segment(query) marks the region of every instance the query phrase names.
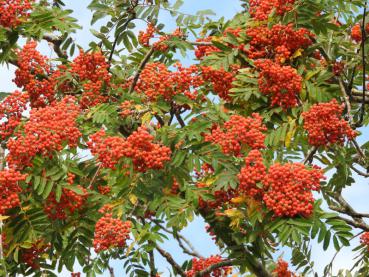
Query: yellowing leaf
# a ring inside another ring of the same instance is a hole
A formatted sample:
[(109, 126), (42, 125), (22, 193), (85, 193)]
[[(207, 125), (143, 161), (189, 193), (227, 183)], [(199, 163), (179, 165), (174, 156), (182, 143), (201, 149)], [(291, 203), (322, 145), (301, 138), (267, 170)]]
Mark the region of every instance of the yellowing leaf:
[(141, 119), (142, 124), (145, 124), (143, 125), (150, 123), (150, 122), (152, 118), (152, 116), (150, 112), (148, 112), (144, 114)]
[(204, 182), (208, 188), (210, 186), (217, 180), (217, 177), (211, 177), (213, 178), (209, 178)]
[(128, 196), (131, 203), (135, 205), (136, 204), (138, 200), (137, 196), (133, 194), (129, 194)]
[(300, 56), (302, 56), (302, 53), (304, 50), (300, 48), (299, 49), (298, 48), (292, 56), (291, 59), (294, 59)]
[(233, 198), (231, 200), (232, 203), (237, 204), (246, 203), (246, 198), (242, 196), (237, 197)]
[(141, 111), (145, 109), (144, 108), (142, 105), (135, 105), (134, 107), (137, 111)]
[(238, 228), (241, 222), (244, 218), (244, 214), (240, 211), (236, 209), (229, 209), (224, 212), (231, 220), (230, 225), (231, 228)]
[(0, 220), (3, 221), (4, 221), (8, 218), (10, 217), (8, 216), (6, 216), (0, 215)]

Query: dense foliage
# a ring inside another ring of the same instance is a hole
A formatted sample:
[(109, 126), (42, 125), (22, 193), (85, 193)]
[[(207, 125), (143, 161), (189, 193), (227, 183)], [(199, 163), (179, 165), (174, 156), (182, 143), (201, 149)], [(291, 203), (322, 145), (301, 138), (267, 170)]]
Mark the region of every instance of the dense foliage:
[[(122, 260), (126, 276), (159, 276), (163, 269), (156, 266), (154, 257), (160, 255), (170, 264), (173, 276), (225, 276), (234, 273), (244, 276), (271, 276), (284, 277), (317, 275), (311, 256), (311, 246), (315, 239), (325, 251), (332, 243), (336, 251), (352, 246), (357, 258), (352, 269), (342, 268), (339, 276), (369, 276), (369, 215), (355, 210), (342, 195), (344, 189), (355, 184), (354, 176), (369, 177), (369, 142), (358, 144), (369, 123), (368, 109), (369, 95), (367, 59), (369, 48), (369, 22), (366, 0), (242, 0), (242, 11), (229, 20), (210, 20), (211, 10), (199, 11), (193, 15), (180, 12), (182, 0), (92, 0), (88, 8), (94, 13), (91, 23), (100, 30), (91, 30), (96, 39), (84, 50), (72, 36), (80, 26), (61, 0), (0, 0), (0, 62), (16, 66), (14, 81), (20, 90), (1, 93), (0, 114), (1, 159), (0, 184), (0, 246), (1, 276), (57, 276), (57, 272), (66, 269), (81, 277), (73, 268), (78, 262), (87, 276), (96, 276), (107, 270), (114, 276), (111, 259)], [(180, 232), (195, 218), (202, 217), (208, 225), (207, 230), (222, 251), (204, 258)], [(176, 240), (189, 259), (182, 265), (162, 245), (167, 240)], [(178, 28), (166, 32), (159, 15), (168, 11)], [(37, 47), (44, 39), (53, 47), (55, 58), (44, 56)], [(286, 261), (274, 253), (281, 249), (292, 249), (292, 261)], [(191, 65), (183, 67), (178, 54), (193, 56)], [(332, 276), (333, 261), (325, 267), (324, 276)]]

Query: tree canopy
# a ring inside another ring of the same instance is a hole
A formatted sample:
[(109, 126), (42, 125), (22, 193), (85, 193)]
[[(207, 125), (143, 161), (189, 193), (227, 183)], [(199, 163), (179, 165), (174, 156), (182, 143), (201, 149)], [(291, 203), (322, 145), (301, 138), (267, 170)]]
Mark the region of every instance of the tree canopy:
[[(0, 276), (56, 276), (64, 269), (70, 270), (72, 276), (97, 276), (105, 271), (115, 274), (110, 262), (120, 259), (125, 276), (165, 276), (155, 262), (155, 256), (161, 256), (168, 262), (172, 276), (192, 277), (209, 276), (250, 276), (267, 277), (318, 276), (311, 254), (313, 240), (324, 252), (332, 244), (338, 254), (344, 248), (351, 248), (356, 257), (351, 268), (342, 268), (337, 274), (332, 271), (336, 254), (324, 270), (324, 276), (369, 276), (369, 213), (356, 210), (343, 193), (346, 188), (355, 186), (357, 176), (369, 178), (368, 106), (369, 102), (368, 68), (369, 36), (369, 20), (366, 0), (241, 0), (242, 10), (230, 19), (213, 19), (211, 8), (191, 14), (180, 11), (184, 0), (92, 0), (88, 7), (93, 13), (90, 24), (95, 39), (83, 50), (74, 34), (81, 27), (61, 0), (0, 0), (0, 63), (16, 66), (14, 82), (19, 89), (13, 92), (1, 92), (0, 150)], [(222, 253), (204, 258), (180, 232), (199, 216), (207, 223), (207, 230)], [(176, 241), (189, 260), (180, 264), (162, 244), (167, 240)], [(169, 13), (177, 28), (169, 31), (160, 19), (163, 12)], [(46, 57), (38, 47), (41, 41), (49, 42), (56, 57)], [(291, 261), (276, 256), (277, 249), (292, 250)], [(181, 57), (191, 57), (191, 63), (185, 66), (181, 64)], [(78, 263), (84, 272), (73, 272)]]

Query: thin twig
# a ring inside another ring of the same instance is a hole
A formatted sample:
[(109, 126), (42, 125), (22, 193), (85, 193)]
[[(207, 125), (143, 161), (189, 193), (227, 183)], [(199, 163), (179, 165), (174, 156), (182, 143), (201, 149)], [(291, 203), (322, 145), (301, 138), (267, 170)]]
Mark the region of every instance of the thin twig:
[(89, 189), (95, 180), (102, 166), (102, 164), (100, 164), (97, 169), (92, 179), (91, 180), (89, 185), (88, 187)]
[(353, 121), (353, 119), (351, 113), (351, 106), (350, 99), (347, 93), (346, 88), (342, 79), (340, 77), (339, 80), (339, 84), (341, 91), (343, 99), (344, 99), (347, 112), (349, 124), (351, 125)]
[(355, 166), (350, 166), (351, 169), (361, 176), (366, 177), (364, 178), (369, 178), (369, 173), (365, 173), (354, 167)]
[[(326, 266), (330, 268), (331, 273), (332, 275), (332, 266), (335, 259), (343, 247), (341, 246), (336, 252), (331, 261), (331, 262)], [(350, 239), (349, 241), (351, 241), (362, 234), (363, 233), (365, 232), (363, 231), (360, 232), (351, 238)]]
[(114, 271), (113, 267), (109, 266), (108, 265), (109, 274), (110, 272), (110, 277), (115, 277)]
[(173, 268), (174, 270), (175, 268), (176, 273), (183, 277), (186, 277), (186, 274), (179, 264), (176, 262), (170, 254), (158, 246), (156, 246), (157, 251), (161, 254)]
[(366, 83), (366, 57), (365, 48), (366, 28), (366, 22), (365, 24), (366, 17), (367, 5), (367, 1), (365, 1), (365, 7), (364, 5), (362, 24), (361, 29), (362, 35), (361, 48), (362, 60), (363, 74), (362, 79), (363, 77), (362, 84), (362, 101), (360, 111), (360, 118), (358, 124), (357, 122), (357, 126), (361, 126), (362, 123), (364, 118), (365, 108), (365, 103)]
[(213, 264), (205, 269), (201, 271), (196, 273), (195, 276), (196, 277), (201, 277), (205, 276), (213, 271), (218, 268), (228, 266), (232, 266), (235, 260), (224, 260), (224, 261), (214, 264)]
[(354, 144), (355, 148), (357, 151), (360, 157), (364, 160), (366, 159), (366, 157), (360, 146), (355, 139), (352, 139), (352, 143)]
[[(192, 251), (190, 251), (186, 248), (188, 252), (191, 252), (191, 254), (190, 255), (198, 257), (202, 257), (190, 242), (187, 238), (180, 234), (180, 233), (172, 231), (168, 229), (156, 220), (152, 220), (153, 224), (154, 223), (163, 230), (168, 233), (171, 234), (178, 240), (184, 241), (191, 250)], [(190, 253), (186, 253), (188, 254)]]

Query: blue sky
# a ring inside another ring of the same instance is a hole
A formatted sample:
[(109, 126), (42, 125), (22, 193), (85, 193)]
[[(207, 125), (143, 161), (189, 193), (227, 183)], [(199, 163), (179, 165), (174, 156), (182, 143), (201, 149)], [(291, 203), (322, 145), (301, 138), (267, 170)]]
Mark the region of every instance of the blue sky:
[[(194, 13), (198, 10), (211, 8), (217, 15), (216, 17), (223, 16), (230, 19), (236, 12), (240, 10), (240, 1), (236, 0), (219, 1), (209, 0), (185, 0), (185, 3), (181, 9), (185, 13)], [(197, 218), (188, 228), (183, 231), (183, 235), (189, 238), (198, 251), (204, 256), (208, 256), (212, 254), (216, 254), (218, 250), (211, 239), (206, 233), (204, 223), (201, 219)], [(89, 24), (91, 17), (90, 11), (86, 8), (90, 1), (85, 1), (66, 0), (67, 7), (75, 10), (74, 15), (79, 21), (84, 28), (75, 35), (78, 44), (87, 48), (90, 41), (95, 38), (89, 32)], [(351, 188), (344, 190), (344, 197), (349, 200), (353, 207), (360, 212), (365, 212), (368, 206), (369, 193), (368, 182), (358, 176), (354, 176), (357, 181)], [(324, 252), (321, 245), (313, 244), (313, 256), (319, 273), (323, 268), (331, 259), (335, 252), (333, 247)], [(0, 81), (1, 87), (0, 91), (12, 91), (16, 89), (15, 85), (11, 81), (14, 77), (14, 67), (8, 68), (4, 66), (0, 66)], [(334, 268), (349, 268), (352, 263), (353, 255), (347, 248), (337, 256)], [(173, 254), (174, 258), (180, 263), (189, 258), (189, 257), (183, 254), (174, 241), (170, 241), (163, 245), (164, 249)], [(162, 276), (169, 276), (167, 270), (170, 266), (156, 253), (156, 259), (157, 265), (161, 270), (165, 272)], [(161, 21), (166, 24), (166, 29), (172, 31), (175, 27), (174, 21), (167, 13), (163, 13)], [(122, 269), (123, 265), (122, 261), (114, 261), (112, 264), (115, 270), (117, 276), (124, 276)], [(50, 48), (46, 43), (42, 43), (40, 48), (44, 54), (49, 56), (52, 52)], [(369, 132), (365, 131), (363, 135), (358, 139), (359, 143), (363, 143), (369, 139)], [(285, 251), (285, 259), (289, 260), (289, 251)], [(68, 272), (64, 272), (59, 276), (70, 276)], [(189, 59), (184, 59), (184, 63), (190, 62)], [(107, 272), (102, 276), (109, 276)], [(282, 253), (283, 249), (280, 250), (278, 254)], [(75, 271), (79, 271), (77, 265)]]

